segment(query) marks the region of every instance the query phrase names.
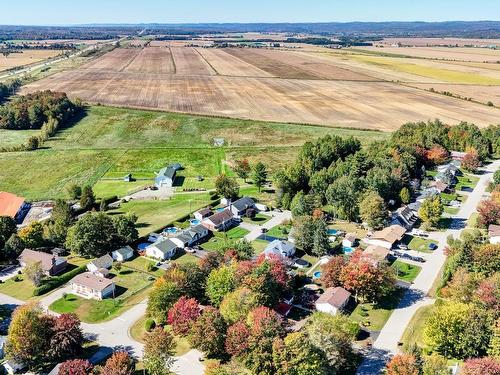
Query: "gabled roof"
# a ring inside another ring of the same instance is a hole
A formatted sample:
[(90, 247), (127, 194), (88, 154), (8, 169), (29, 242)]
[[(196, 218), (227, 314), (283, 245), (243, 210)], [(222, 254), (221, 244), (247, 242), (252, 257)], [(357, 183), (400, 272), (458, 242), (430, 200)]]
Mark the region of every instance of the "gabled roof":
[(500, 236), (500, 225), (491, 224), (488, 228), (488, 233), (489, 237), (495, 237)]
[(125, 256), (131, 252), (133, 252), (133, 249), (129, 246), (125, 246), (127, 247), (123, 247), (114, 251), (115, 252), (119, 253), (120, 255)]
[(169, 239), (162, 239), (149, 246), (156, 248), (164, 254), (169, 252), (179, 247), (178, 246), (178, 245), (173, 242)]
[(89, 272), (85, 272), (78, 275), (74, 277), (70, 282), (87, 287), (95, 290), (102, 291), (113, 283), (113, 281), (109, 279), (95, 275)]
[(206, 207), (207, 208), (203, 208), (197, 211), (200, 215), (205, 216), (209, 215), (213, 212), (212, 211), (210, 208)]
[(243, 197), (231, 204), (239, 211), (242, 211), (247, 209), (253, 207), (255, 204), (254, 200), (249, 197)]
[(177, 169), (176, 169), (171, 166), (163, 168), (158, 172), (157, 178), (164, 178), (172, 180), (175, 176)]
[(218, 212), (211, 216), (206, 219), (210, 221), (216, 226), (220, 225), (225, 222), (232, 220), (234, 216), (233, 213), (228, 210), (225, 210)]
[(283, 254), (284, 253), (288, 254), (291, 250), (295, 249), (295, 245), (293, 243), (283, 240), (276, 239), (268, 244), (263, 252), (267, 254), (273, 253), (279, 255)]
[(93, 264), (96, 268), (105, 268), (109, 267), (110, 264), (112, 264), (113, 260), (111, 256), (108, 254), (106, 254), (90, 262), (89, 264)]
[(354, 233), (347, 233), (344, 238), (349, 241), (352, 242), (354, 242), (356, 239), (356, 234)]
[(18, 196), (14, 194), (6, 192), (0, 192), (0, 216), (8, 216), (14, 218), (18, 212), (25, 202), (24, 198)]
[(60, 258), (58, 257), (44, 252), (31, 250), (29, 249), (24, 249), (19, 257), (20, 261), (21, 260), (25, 263), (35, 263), (40, 262), (41, 266), (44, 271), (48, 271), (52, 268), (53, 264), (53, 260)]
[(406, 233), (406, 229), (403, 227), (399, 225), (392, 225), (390, 226), (385, 228), (381, 230), (374, 233), (370, 238), (370, 239), (374, 239), (386, 241), (390, 243), (394, 243), (397, 241), (401, 240), (405, 233)]
[(190, 231), (183, 231), (173, 237), (178, 239), (182, 242), (186, 244), (192, 240), (193, 238), (193, 236), (188, 232)]
[(207, 229), (202, 225), (200, 224), (186, 230), (185, 232), (187, 232), (193, 237), (195, 237), (195, 235), (202, 235), (206, 233), (207, 233)]
[(327, 288), (324, 292), (315, 303), (325, 303), (335, 307), (340, 308), (344, 306), (348, 301), (351, 295), (352, 294), (342, 287), (337, 287), (333, 288)]
[(383, 247), (379, 246), (370, 245), (363, 251), (362, 256), (364, 258), (369, 258), (374, 260), (378, 263), (381, 262), (386, 259), (389, 254), (389, 250)]

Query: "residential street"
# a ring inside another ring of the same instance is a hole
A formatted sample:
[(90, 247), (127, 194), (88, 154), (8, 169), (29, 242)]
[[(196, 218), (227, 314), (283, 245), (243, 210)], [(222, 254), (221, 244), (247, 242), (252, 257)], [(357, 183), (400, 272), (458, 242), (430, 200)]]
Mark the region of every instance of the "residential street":
[(422, 265), (422, 270), (414, 282), (406, 292), (398, 307), (392, 314), (379, 335), (367, 357), (358, 370), (357, 375), (371, 375), (379, 373), (383, 368), (388, 358), (393, 355), (398, 353), (398, 343), (415, 312), (421, 307), (432, 303), (435, 301), (427, 296), (434, 283), (446, 259), (444, 250), (448, 236), (458, 237), (461, 231), (466, 225), (467, 220), (476, 209), (481, 200), (485, 199), (487, 185), (492, 177), (492, 173), (500, 167), (500, 160), (497, 160), (486, 167), (484, 172), (472, 193), (464, 193), (469, 196), (456, 215), (451, 215), (453, 220), (451, 229), (441, 232), (431, 232), (429, 238), (439, 242), (439, 247), (431, 254), (418, 254), (426, 259), (426, 263)]

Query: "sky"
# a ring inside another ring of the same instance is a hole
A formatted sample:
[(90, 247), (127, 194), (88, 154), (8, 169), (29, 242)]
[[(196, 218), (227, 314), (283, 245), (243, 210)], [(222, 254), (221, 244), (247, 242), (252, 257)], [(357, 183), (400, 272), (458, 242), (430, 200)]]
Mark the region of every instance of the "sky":
[(500, 20), (500, 0), (313, 0), (153, 0), (0, 0), (0, 24), (19, 25), (63, 25), (97, 23), (180, 23), (239, 22), (247, 23), (264, 22), (338, 22), (361, 21), (435, 21), (458, 20), (470, 21), (479, 20)]

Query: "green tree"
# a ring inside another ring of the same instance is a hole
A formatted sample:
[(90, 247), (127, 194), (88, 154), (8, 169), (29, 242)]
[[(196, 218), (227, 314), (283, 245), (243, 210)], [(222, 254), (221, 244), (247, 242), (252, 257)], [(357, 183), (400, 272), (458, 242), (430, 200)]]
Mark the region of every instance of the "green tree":
[(310, 195), (306, 195), (303, 191), (299, 191), (293, 198), (290, 204), (290, 209), (294, 217), (309, 215), (311, 215), (313, 210), (315, 207), (314, 196)]
[(499, 183), (500, 185), (500, 170), (497, 170), (494, 174), (493, 180), (494, 184), (498, 185)]
[(147, 312), (147, 316), (153, 318), (157, 324), (162, 324), (166, 323), (167, 317), (167, 311), (173, 306), (180, 296), (180, 291), (175, 282), (167, 281), (163, 278), (159, 278), (155, 283), (148, 297)]
[(224, 174), (221, 174), (216, 178), (215, 183), (216, 190), (219, 195), (225, 198), (230, 199), (234, 199), (238, 197), (239, 193), (239, 188), (238, 184), (236, 180)]
[(128, 213), (130, 214), (115, 216), (113, 218), (113, 225), (116, 231), (116, 242), (119, 246), (131, 243), (138, 239), (138, 232), (136, 228), (137, 216), (132, 213)]
[(323, 351), (319, 349), (311, 343), (307, 334), (302, 332), (296, 332), (288, 335), (283, 339), (276, 339), (273, 344), (273, 359), (277, 375), (298, 375), (323, 374), (327, 374), (327, 361)]
[(316, 256), (320, 257), (329, 253), (330, 249), (330, 244), (327, 229), (327, 224), (324, 218), (319, 218), (314, 220), (314, 224), (313, 243), (312, 251)]
[(206, 293), (211, 302), (215, 306), (219, 306), (224, 298), (227, 294), (235, 289), (236, 285), (234, 271), (234, 267), (227, 265), (211, 271), (207, 279), (206, 288)]
[[(22, 251), (25, 247), (25, 246), (23, 242), (17, 234), (18, 233), (14, 233), (10, 237), (5, 244), (4, 251), (3, 255), (0, 258), (4, 257), (7, 259), (15, 259)], [(2, 254), (1, 251), (0, 254)]]
[(72, 184), (67, 187), (67, 191), (70, 197), (70, 199), (77, 200), (75, 199), (80, 199), (80, 198), (82, 194), (82, 188), (79, 186), (75, 184)]
[(258, 298), (253, 291), (245, 287), (241, 287), (227, 294), (224, 298), (220, 306), (220, 312), (228, 324), (233, 324), (240, 320), (244, 319), (247, 315), (249, 311), (258, 306)]
[(39, 248), (44, 246), (45, 242), (44, 237), (44, 229), (43, 225), (39, 222), (33, 222), (28, 226), (21, 229), (18, 234), (25, 246), (25, 247), (33, 249)]
[(67, 232), (73, 220), (72, 213), (70, 206), (64, 200), (58, 199), (55, 204), (53, 209), (51, 219), (48, 225), (48, 238), (53, 242), (57, 244), (64, 244), (65, 240), (66, 240)]
[(238, 177), (242, 178), (245, 182), (249, 175), (251, 171), (251, 168), (249, 163), (247, 159), (242, 159), (244, 160), (236, 160), (234, 170), (238, 176)]
[(399, 197), (401, 201), (403, 204), (407, 204), (410, 202), (411, 198), (410, 192), (408, 188), (407, 187), (403, 187), (400, 192)]
[(95, 198), (93, 190), (91, 186), (85, 186), (82, 191), (82, 193), (80, 199), (80, 206), (85, 210), (89, 210), (93, 208), (95, 204)]
[(253, 171), (253, 180), (254, 184), (258, 189), (260, 193), (262, 187), (263, 187), (267, 180), (267, 171), (265, 165), (261, 162), (259, 162), (254, 166)]
[(419, 215), (423, 222), (429, 224), (427, 225), (435, 226), (437, 225), (444, 210), (443, 205), (439, 196), (434, 197), (425, 199), (421, 206), (419, 210)]
[(364, 222), (366, 222), (370, 228), (378, 230), (384, 227), (387, 221), (388, 216), (387, 211), (384, 200), (380, 196), (377, 192), (373, 191), (368, 191), (363, 195), (359, 205), (360, 215)]
[[(15, 221), (11, 217), (7, 216), (0, 216), (0, 251), (1, 251), (10, 237), (15, 233), (16, 233), (17, 229)], [(1, 255), (3, 253), (0, 253), (0, 259), (5, 259), (5, 257)]]
[(38, 149), (38, 148), (40, 144), (39, 138), (35, 136), (31, 136), (33, 137), (28, 138), (26, 145), (26, 150), (31, 151)]
[(30, 264), (29, 264), (25, 267), (24, 272), (24, 273), (33, 284), (36, 287), (40, 286), (45, 275), (42, 267), (41, 262), (35, 262)]
[(422, 369), (422, 375), (449, 375), (449, 371), (447, 362), (446, 358), (436, 353), (432, 354), (424, 358), (424, 363)]
[(174, 339), (172, 335), (162, 327), (157, 327), (147, 334), (145, 338), (143, 360), (144, 366), (150, 375), (171, 375), (170, 368), (174, 362), (173, 358), (175, 345)]
[(87, 256), (98, 257), (113, 250), (116, 238), (116, 232), (112, 218), (105, 213), (100, 212), (96, 213), (90, 213), (81, 218), (76, 224), (69, 229), (66, 241), (66, 247), (70, 250), (82, 256)]
[(314, 240), (315, 224), (313, 218), (310, 216), (302, 216), (294, 219), (293, 224), (293, 236), (295, 240), (297, 247), (308, 253), (312, 251)]
[(352, 221), (357, 221), (359, 214), (359, 199), (363, 186), (361, 180), (355, 176), (347, 175), (343, 175), (330, 184), (326, 192), (327, 202), (333, 206), (336, 216), (340, 218)]

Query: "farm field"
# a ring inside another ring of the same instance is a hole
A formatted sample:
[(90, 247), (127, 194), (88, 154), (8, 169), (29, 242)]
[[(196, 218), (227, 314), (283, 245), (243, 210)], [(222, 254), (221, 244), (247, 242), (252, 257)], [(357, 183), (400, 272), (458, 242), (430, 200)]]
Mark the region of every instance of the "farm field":
[(407, 38), (397, 37), (392, 38), (385, 38), (376, 44), (382, 44), (389, 45), (393, 44), (402, 43), (403, 45), (424, 47), (429, 46), (451, 45), (453, 46), (457, 45), (461, 47), (465, 46), (476, 45), (480, 46), (485, 45), (500, 45), (500, 39), (476, 39), (449, 37), (441, 38), (437, 38), (411, 37)]
[(58, 55), (63, 52), (60, 50), (25, 50), (21, 53), (12, 53), (7, 56), (9, 57), (0, 56), (0, 71), (23, 66), (39, 62), (44, 60)]
[(431, 59), (448, 60), (463, 61), (482, 62), (495, 63), (500, 60), (500, 51), (486, 48), (454, 47), (453, 48), (447, 47), (390, 47), (384, 46), (383, 48), (373, 47), (363, 47), (362, 49), (367, 51), (381, 53), (385, 53)]
[(439, 92), (449, 92), (454, 95), (458, 95), (465, 98), (466, 97), (484, 103), (492, 102), (495, 106), (500, 106), (500, 85), (477, 85), (455, 84), (421, 84), (415, 83), (409, 85), (427, 90), (433, 89)]
[(391, 58), (362, 54), (303, 52), (241, 48), (223, 49), (207, 49), (183, 47), (181, 43), (162, 44), (166, 47), (119, 48), (77, 69), (56, 74), (26, 86), (24, 92), (45, 89), (59, 90), (89, 102), (128, 107), (255, 120), (378, 129), (388, 131), (395, 129), (405, 122), (439, 118), (445, 122), (456, 123), (463, 120), (485, 126), (497, 121), (499, 110), (474, 103), (466, 103), (455, 98), (440, 96), (389, 81), (429, 83), (457, 83), (483, 85), (500, 85), (500, 74), (498, 70), (456, 65), (451, 69), (439, 62), (417, 59)]

